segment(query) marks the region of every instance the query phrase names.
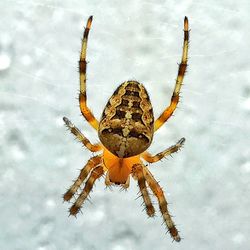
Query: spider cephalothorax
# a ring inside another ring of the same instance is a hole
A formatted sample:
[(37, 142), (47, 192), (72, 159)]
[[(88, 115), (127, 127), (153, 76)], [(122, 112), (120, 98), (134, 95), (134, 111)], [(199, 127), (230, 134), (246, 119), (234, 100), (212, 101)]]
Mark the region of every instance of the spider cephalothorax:
[(151, 163), (156, 162), (180, 149), (186, 139), (180, 139), (176, 144), (153, 156), (146, 151), (152, 141), (154, 132), (160, 128), (171, 116), (175, 109), (179, 101), (179, 95), (187, 65), (188, 43), (189, 39), (188, 20), (185, 16), (184, 23), (184, 40), (182, 60), (179, 65), (179, 69), (174, 90), (170, 104), (154, 122), (153, 110), (148, 93), (143, 85), (136, 81), (126, 81), (119, 86), (108, 101), (99, 123), (90, 110), (87, 105), (86, 86), (86, 53), (88, 36), (92, 21), (92, 15), (88, 20), (84, 33), (79, 64), (80, 74), (80, 92), (79, 96), (80, 108), (82, 114), (94, 129), (98, 130), (98, 135), (101, 143), (93, 144), (65, 117), (63, 119), (66, 125), (77, 138), (81, 142), (92, 152), (102, 151), (102, 153), (92, 157), (82, 169), (77, 179), (64, 195), (64, 201), (70, 201), (85, 180), (85, 185), (70, 209), (70, 215), (76, 215), (91, 191), (96, 180), (106, 173), (105, 183), (108, 187), (113, 184), (121, 185), (125, 188), (129, 187), (130, 174), (137, 181), (145, 206), (147, 214), (151, 217), (155, 215), (155, 210), (148, 192), (148, 187), (156, 197), (165, 223), (172, 237), (176, 241), (180, 241), (180, 236), (168, 211), (167, 202), (164, 194), (160, 186), (143, 162), (144, 161)]

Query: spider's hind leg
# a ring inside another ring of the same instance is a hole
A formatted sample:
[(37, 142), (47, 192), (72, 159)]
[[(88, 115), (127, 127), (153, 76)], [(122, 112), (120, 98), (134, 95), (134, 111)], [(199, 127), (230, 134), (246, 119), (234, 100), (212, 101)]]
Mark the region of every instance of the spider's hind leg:
[(180, 64), (179, 63), (179, 68), (175, 86), (172, 96), (170, 104), (157, 119), (154, 124), (154, 131), (158, 130), (172, 115), (176, 108), (179, 101), (180, 90), (182, 85), (187, 66), (188, 56), (189, 33), (189, 31), (188, 18), (186, 17), (185, 16), (184, 23), (184, 38), (183, 45), (182, 60)]
[(87, 48), (88, 36), (91, 26), (93, 17), (91, 15), (88, 19), (86, 27), (84, 31), (84, 33), (82, 43), (80, 58), (79, 62), (80, 82), (80, 87), (79, 100), (81, 113), (90, 124), (91, 126), (97, 130), (99, 124), (97, 120), (94, 116), (90, 109), (88, 108), (87, 104), (86, 85), (86, 71), (87, 67), (86, 56)]

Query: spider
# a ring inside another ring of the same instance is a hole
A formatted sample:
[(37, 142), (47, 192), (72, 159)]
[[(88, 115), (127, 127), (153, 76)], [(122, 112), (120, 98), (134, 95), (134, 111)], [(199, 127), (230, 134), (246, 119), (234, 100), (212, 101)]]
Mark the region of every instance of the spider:
[[(161, 214), (171, 236), (178, 243), (181, 239), (177, 229), (168, 211), (168, 205), (163, 191), (159, 184), (148, 169), (143, 160), (149, 163), (154, 163), (171, 154), (178, 151), (185, 142), (185, 138), (181, 138), (176, 144), (153, 156), (147, 150), (151, 143), (155, 132), (169, 119), (175, 110), (179, 101), (179, 95), (187, 65), (189, 36), (188, 18), (184, 17), (184, 40), (183, 45), (182, 60), (180, 64), (176, 81), (170, 104), (154, 122), (153, 110), (148, 93), (143, 85), (136, 81), (126, 81), (118, 87), (108, 101), (105, 107), (99, 123), (87, 105), (86, 84), (86, 67), (87, 69), (86, 54), (88, 37), (92, 22), (93, 17), (89, 16), (83, 36), (79, 65), (80, 81), (80, 87), (79, 100), (81, 113), (94, 129), (98, 131), (100, 143), (92, 144), (68, 118), (63, 118), (65, 124), (74, 136), (88, 149), (92, 152), (102, 151), (103, 152), (90, 158), (85, 166), (82, 168), (78, 177), (73, 184), (63, 196), (64, 201), (70, 201), (75, 194), (78, 196), (69, 210), (70, 215), (76, 216), (93, 187), (96, 180), (106, 174), (105, 181), (106, 186), (116, 185), (120, 185), (125, 189), (129, 187), (130, 175), (138, 182), (139, 189), (144, 202), (146, 212), (149, 217), (155, 216), (155, 210), (148, 191), (149, 188), (157, 198)], [(76, 193), (85, 180), (85, 184), (79, 195)]]

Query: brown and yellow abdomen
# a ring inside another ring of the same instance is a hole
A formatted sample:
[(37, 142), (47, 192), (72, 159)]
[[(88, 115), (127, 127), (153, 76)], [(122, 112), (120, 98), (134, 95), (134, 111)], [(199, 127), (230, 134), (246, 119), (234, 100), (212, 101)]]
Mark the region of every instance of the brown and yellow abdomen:
[(152, 142), (154, 130), (154, 120), (153, 111), (149, 96), (143, 85), (135, 81), (126, 81), (119, 86), (109, 100), (104, 109), (99, 125), (98, 134), (101, 142), (109, 151), (120, 158), (125, 158), (140, 154), (148, 148)]

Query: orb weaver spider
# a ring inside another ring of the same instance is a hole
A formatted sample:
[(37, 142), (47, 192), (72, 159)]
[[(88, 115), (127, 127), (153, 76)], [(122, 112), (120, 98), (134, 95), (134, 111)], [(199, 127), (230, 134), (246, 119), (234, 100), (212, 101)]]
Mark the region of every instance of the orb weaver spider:
[(85, 180), (84, 187), (69, 210), (70, 215), (76, 216), (93, 187), (95, 181), (106, 173), (105, 183), (107, 187), (114, 184), (121, 185), (125, 189), (129, 187), (130, 174), (138, 183), (139, 189), (144, 202), (146, 211), (149, 217), (154, 217), (155, 211), (148, 190), (149, 187), (158, 200), (160, 210), (164, 221), (173, 240), (179, 242), (181, 239), (174, 223), (169, 213), (165, 196), (163, 190), (143, 162), (142, 159), (149, 163), (154, 163), (171, 154), (178, 151), (185, 142), (185, 138), (181, 138), (176, 144), (153, 156), (145, 150), (150, 146), (154, 133), (170, 118), (176, 108), (179, 101), (179, 95), (187, 65), (189, 36), (188, 17), (184, 18), (184, 37), (182, 59), (179, 68), (175, 86), (172, 96), (170, 104), (163, 112), (156, 121), (154, 121), (153, 110), (148, 93), (143, 85), (136, 81), (126, 81), (118, 87), (108, 101), (105, 107), (99, 123), (87, 106), (86, 83), (86, 67), (87, 69), (86, 55), (88, 36), (90, 30), (93, 17), (89, 16), (83, 37), (79, 64), (80, 80), (80, 87), (79, 100), (81, 113), (94, 129), (98, 131), (98, 135), (101, 143), (93, 144), (64, 116), (63, 120), (68, 128), (84, 146), (92, 152), (102, 151), (102, 153), (90, 158), (85, 166), (81, 169), (80, 174), (73, 184), (63, 196), (64, 201), (70, 201)]

